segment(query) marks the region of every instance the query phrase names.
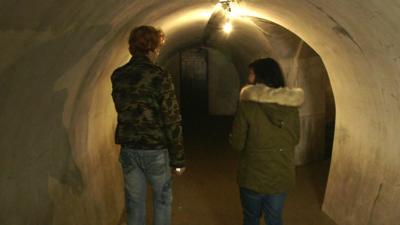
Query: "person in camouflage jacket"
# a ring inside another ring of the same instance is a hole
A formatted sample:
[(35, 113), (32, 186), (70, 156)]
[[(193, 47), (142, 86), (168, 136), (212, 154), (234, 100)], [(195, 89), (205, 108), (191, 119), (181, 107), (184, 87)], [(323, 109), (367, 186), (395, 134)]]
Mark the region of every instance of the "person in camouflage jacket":
[(170, 167), (174, 168), (177, 175), (181, 175), (185, 169), (181, 116), (177, 101), (171, 76), (160, 67), (153, 63), (158, 55), (160, 46), (164, 40), (164, 35), (162, 31), (150, 26), (141, 26), (132, 30), (129, 40), (130, 50), (132, 57), (128, 63), (115, 70), (111, 76), (112, 86), (112, 96), (118, 116), (118, 122), (115, 134), (115, 142), (121, 145), (120, 160), (124, 174), (126, 206), (127, 210), (127, 225), (145, 225), (146, 194), (147, 184), (150, 183), (153, 191), (154, 225), (171, 225), (171, 205), (172, 199)]
[(118, 124), (116, 129), (115, 140), (116, 144), (126, 145), (136, 149), (159, 149), (168, 148), (170, 155), (171, 167), (179, 168), (184, 166), (184, 155), (181, 116), (175, 93), (171, 75), (166, 72), (160, 67), (154, 64), (146, 55), (138, 50), (133, 58), (125, 65), (115, 70), (111, 78), (113, 90), (112, 95), (118, 116)]
[(112, 94), (118, 115), (118, 122), (115, 139), (117, 144), (126, 145), (136, 149), (159, 149), (168, 148), (170, 155), (171, 167), (179, 168), (184, 166), (184, 155), (181, 120), (181, 116), (177, 101), (171, 76), (160, 67), (153, 64), (147, 56), (139, 53), (134, 56), (127, 64), (119, 68), (113, 73), (112, 78), (113, 89)]

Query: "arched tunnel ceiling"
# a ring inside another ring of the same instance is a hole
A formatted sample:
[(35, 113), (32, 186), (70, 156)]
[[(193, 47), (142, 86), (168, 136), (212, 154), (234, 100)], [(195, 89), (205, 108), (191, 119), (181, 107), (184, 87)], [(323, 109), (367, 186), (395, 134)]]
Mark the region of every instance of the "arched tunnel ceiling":
[[(216, 28), (207, 32), (209, 15), (201, 20), (190, 21), (186, 21), (186, 23), (173, 26), (173, 29), (169, 30), (164, 28), (163, 23), (159, 27), (163, 27), (168, 34), (166, 43), (161, 53), (160, 60), (158, 61), (162, 62), (170, 57), (177, 52), (185, 48), (201, 46), (215, 48), (220, 51), (231, 61), (235, 63), (243, 75), (246, 74), (247, 65), (250, 61), (260, 57), (271, 56), (272, 54), (271, 47), (268, 40), (262, 32), (260, 32), (256, 25), (250, 21), (242, 21), (238, 20), (234, 22), (234, 27), (235, 31), (228, 35), (221, 30), (222, 23), (218, 23)], [(166, 20), (166, 24), (176, 24), (174, 20), (170, 21)]]
[[(222, 27), (225, 21), (218, 21), (210, 27), (210, 18), (212, 15), (206, 11), (202, 10), (195, 13), (183, 13), (183, 15), (175, 14), (174, 19), (161, 20), (165, 23), (157, 25), (163, 28), (168, 34), (165, 46), (163, 47), (159, 61), (161, 64), (165, 61), (171, 58), (171, 56), (184, 49), (195, 47), (209, 47), (217, 49), (225, 55), (230, 61), (234, 63), (241, 76), (242, 82), (246, 81), (248, 63), (258, 58), (265, 57), (272, 57), (281, 60), (289, 59), (295, 55), (301, 46), (301, 39), (294, 34), (282, 27), (272, 22), (259, 18), (238, 17), (233, 22), (233, 32), (229, 34), (223, 32)], [(194, 18), (193, 21), (183, 19), (184, 23), (175, 22), (177, 17), (180, 22), (182, 18)], [(198, 18), (193, 17), (198, 14)]]
[[(3, 181), (6, 173), (23, 174), (18, 163), (25, 162), (29, 165), (34, 164), (32, 160), (37, 151), (55, 146), (59, 149), (67, 148), (66, 141), (72, 146), (73, 156), (83, 174), (92, 172), (91, 168), (85, 165), (84, 157), (97, 156), (93, 149), (102, 145), (112, 146), (111, 132), (103, 132), (98, 128), (110, 129), (109, 124), (95, 124), (105, 110), (111, 116), (107, 84), (110, 72), (128, 57), (126, 39), (132, 27), (142, 24), (161, 25), (171, 36), (171, 40), (183, 38), (185, 29), (191, 32), (187, 39), (188, 46), (194, 41), (190, 38), (200, 34), (200, 30), (189, 25), (199, 26), (206, 22), (203, 12), (212, 10), (217, 1), (208, 0), (188, 1), (166, 1), (162, 0), (144, 1), (79, 0), (63, 1), (40, 0), (36, 1), (0, 1), (0, 61), (0, 90), (2, 113), (0, 120), (2, 131), (0, 143), (4, 148), (1, 167)], [(324, 210), (340, 224), (395, 224), (399, 219), (399, 172), (398, 135), (400, 104), (399, 100), (400, 72), (400, 3), (396, 0), (349, 1), (345, 0), (326, 1), (318, 0), (283, 0), (251, 1), (241, 0), (240, 6), (262, 18), (278, 24), (298, 35), (320, 55), (328, 71), (335, 97), (337, 114), (334, 149), (328, 186), (324, 202)], [(79, 198), (73, 204), (90, 207), (89, 199), (103, 197), (99, 188), (92, 196)], [(198, 16), (189, 17), (178, 27), (179, 14), (189, 12), (201, 12)], [(62, 116), (66, 130), (58, 130), (57, 124), (47, 125), (51, 121), (58, 122)], [(15, 183), (6, 183), (2, 193), (11, 193)], [(93, 130), (104, 139), (104, 143), (96, 139), (91, 139)], [(34, 213), (32, 204), (25, 204), (24, 212)], [(43, 171), (36, 167), (29, 172), (35, 177)], [(38, 185), (47, 191), (47, 177), (43, 177), (43, 184)], [(16, 185), (24, 180), (22, 175), (15, 179)], [(98, 157), (90, 163), (96, 164), (102, 158)], [(103, 103), (95, 102), (95, 98), (102, 99)], [(50, 134), (52, 142), (40, 141), (48, 139)], [(177, 43), (170, 51), (180, 47)], [(21, 149), (17, 153), (12, 149)], [(73, 119), (65, 119), (68, 115)]]

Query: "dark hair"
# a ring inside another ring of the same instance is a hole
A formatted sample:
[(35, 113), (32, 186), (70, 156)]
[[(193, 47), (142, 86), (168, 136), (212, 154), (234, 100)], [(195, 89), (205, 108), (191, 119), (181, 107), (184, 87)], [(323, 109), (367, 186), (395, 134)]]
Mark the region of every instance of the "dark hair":
[(163, 31), (160, 29), (156, 29), (155, 27), (149, 26), (140, 26), (133, 29), (130, 34), (129, 41), (129, 50), (132, 55), (136, 52), (142, 52), (140, 53), (146, 54), (150, 52), (151, 51), (153, 51), (162, 45), (165, 39), (165, 35)]
[(274, 59), (270, 58), (263, 58), (259, 59), (254, 61), (255, 62), (250, 63), (248, 67), (254, 71), (255, 75), (255, 82), (264, 84), (267, 86), (274, 88), (284, 87), (286, 85), (285, 84), (282, 71), (278, 63)]

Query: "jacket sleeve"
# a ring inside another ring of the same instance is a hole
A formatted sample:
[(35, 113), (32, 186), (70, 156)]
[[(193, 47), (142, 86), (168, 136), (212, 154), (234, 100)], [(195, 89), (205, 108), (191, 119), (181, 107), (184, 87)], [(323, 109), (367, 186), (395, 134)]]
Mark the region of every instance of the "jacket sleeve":
[(161, 101), (160, 105), (161, 109), (161, 116), (164, 123), (164, 131), (167, 138), (168, 143), (168, 147), (170, 158), (170, 166), (178, 168), (185, 166), (185, 161), (183, 141), (182, 126), (181, 124), (182, 120), (176, 96), (174, 91), (174, 87), (171, 76), (170, 74), (163, 72), (162, 76), (161, 95)]
[(238, 109), (235, 116), (233, 123), (230, 142), (234, 150), (240, 151), (244, 150), (246, 143), (248, 128), (248, 124), (247, 120), (245, 116), (244, 107), (243, 103), (239, 103)]

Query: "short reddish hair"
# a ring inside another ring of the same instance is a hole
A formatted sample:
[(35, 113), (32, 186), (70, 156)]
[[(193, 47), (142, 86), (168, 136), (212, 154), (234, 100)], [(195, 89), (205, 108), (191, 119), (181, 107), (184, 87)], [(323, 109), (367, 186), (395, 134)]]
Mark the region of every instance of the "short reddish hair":
[(136, 52), (140, 52), (146, 54), (150, 52), (151, 51), (153, 51), (159, 47), (163, 44), (165, 39), (165, 35), (163, 31), (154, 27), (150, 26), (140, 26), (133, 29), (130, 34), (129, 41), (129, 50), (132, 55)]

